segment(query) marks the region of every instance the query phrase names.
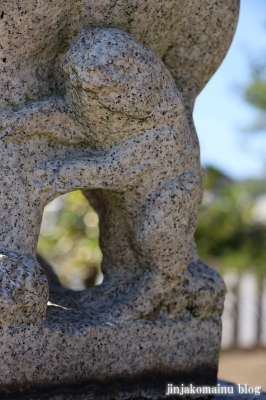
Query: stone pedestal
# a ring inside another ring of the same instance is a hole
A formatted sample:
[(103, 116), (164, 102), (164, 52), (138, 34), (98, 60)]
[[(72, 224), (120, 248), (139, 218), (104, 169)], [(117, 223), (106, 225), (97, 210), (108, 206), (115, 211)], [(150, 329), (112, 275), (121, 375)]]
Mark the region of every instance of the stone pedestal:
[[(181, 301), (173, 292), (171, 296), (172, 304), (166, 302), (152, 319), (122, 322), (118, 321), (107, 312), (103, 313), (90, 305), (89, 296), (91, 291), (74, 292), (70, 290), (60, 290), (51, 292), (45, 321), (38, 325), (17, 324), (10, 327), (1, 329), (0, 346), (0, 388), (1, 398), (15, 397), (19, 394), (23, 396), (54, 392), (75, 393), (77, 388), (90, 399), (104, 398), (105, 392), (113, 398), (131, 398), (130, 393), (135, 396), (140, 391), (144, 391), (149, 399), (149, 392), (153, 396), (164, 393), (167, 383), (172, 382), (176, 384), (189, 383), (215, 386), (221, 335), (221, 321), (220, 316), (224, 295), (224, 287), (221, 277), (202, 263), (191, 263), (188, 269), (190, 280), (196, 288), (194, 300), (190, 295), (183, 310), (175, 315), (178, 306), (173, 300)], [(97, 301), (99, 308), (102, 301)]]
[[(98, 398), (96, 394), (104, 396), (104, 391), (119, 399), (123, 393), (136, 393), (141, 389), (153, 393), (164, 393), (167, 383), (172, 382), (176, 384), (187, 383), (216, 385), (218, 351), (221, 336), (217, 334), (220, 321), (208, 319), (201, 321), (184, 316), (174, 321), (160, 318), (156, 321), (140, 321), (121, 324), (107, 323), (99, 318), (97, 322), (88, 315), (82, 315), (77, 312), (50, 305), (48, 309), (46, 322), (39, 327), (15, 326), (4, 332), (1, 338), (1, 398), (13, 394), (33, 394), (44, 393), (58, 390), (67, 393), (68, 388), (75, 392), (74, 388), (83, 390), (90, 399)], [(117, 390), (120, 396), (114, 395)]]

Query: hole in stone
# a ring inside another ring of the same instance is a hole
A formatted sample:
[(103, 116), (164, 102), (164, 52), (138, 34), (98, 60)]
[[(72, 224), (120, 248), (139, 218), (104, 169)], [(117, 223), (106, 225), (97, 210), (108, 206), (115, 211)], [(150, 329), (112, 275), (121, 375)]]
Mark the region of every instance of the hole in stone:
[(53, 271), (57, 276), (62, 286), (68, 287), (74, 290), (81, 290), (88, 287), (97, 285), (101, 283), (103, 279), (100, 267), (102, 255), (99, 245), (99, 231), (98, 216), (80, 191), (76, 191), (58, 197), (47, 205), (44, 210), (38, 245), (37, 252), (44, 260), (40, 260), (41, 265), (45, 267), (45, 260), (51, 266), (53, 270), (51, 274), (46, 274), (53, 279)]

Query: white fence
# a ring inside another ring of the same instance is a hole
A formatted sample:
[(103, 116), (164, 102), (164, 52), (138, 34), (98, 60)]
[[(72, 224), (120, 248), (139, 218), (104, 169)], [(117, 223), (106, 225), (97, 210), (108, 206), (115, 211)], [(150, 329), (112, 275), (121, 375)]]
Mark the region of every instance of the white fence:
[(254, 275), (250, 273), (246, 273), (240, 276), (233, 272), (229, 272), (224, 277), (228, 291), (226, 298), (223, 316), (222, 319), (223, 323), (222, 346), (223, 349), (234, 347), (243, 348), (262, 347), (266, 347), (266, 280), (262, 282), (258, 282), (258, 278)]

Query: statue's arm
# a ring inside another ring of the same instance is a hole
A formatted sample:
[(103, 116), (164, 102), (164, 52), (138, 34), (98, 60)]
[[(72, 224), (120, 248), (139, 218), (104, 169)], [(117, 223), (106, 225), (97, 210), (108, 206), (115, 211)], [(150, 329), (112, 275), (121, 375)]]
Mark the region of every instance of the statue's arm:
[(81, 189), (101, 189), (126, 190), (134, 185), (137, 180), (152, 169), (151, 163), (143, 163), (139, 165), (131, 165), (131, 167), (118, 162), (114, 162), (108, 158), (104, 159), (91, 158), (89, 159), (81, 159), (68, 161), (66, 160), (61, 160), (37, 169), (36, 171), (39, 182), (39, 186), (42, 191), (46, 191), (55, 186), (57, 192), (64, 192)]
[(79, 126), (76, 123), (72, 115), (71, 109), (63, 98), (58, 96), (54, 96), (44, 100), (35, 102), (16, 110), (10, 110), (0, 113), (0, 139), (5, 140), (21, 141), (26, 140), (35, 135), (43, 135), (63, 144), (69, 145), (86, 142), (86, 137)]
[(63, 193), (74, 190), (81, 189), (107, 189), (123, 191), (132, 187), (154, 170), (163, 171), (175, 171), (172, 173), (180, 175), (186, 171), (187, 167), (185, 162), (187, 151), (181, 151), (181, 145), (177, 143), (176, 136), (167, 126), (163, 126), (158, 129), (147, 131), (126, 140), (118, 145), (105, 152), (88, 152), (87, 155), (75, 155), (75, 151), (69, 153), (65, 158), (50, 162), (45, 165), (37, 167), (35, 172), (39, 187), (41, 191), (50, 191), (51, 188), (55, 187), (58, 193)]
[(136, 152), (136, 148), (133, 145), (129, 146), (124, 145), (105, 153), (100, 153), (93, 155), (74, 158), (67, 158), (49, 163), (36, 169), (36, 175), (40, 182), (44, 191), (49, 190), (49, 188), (54, 187), (61, 192), (80, 189), (99, 189), (103, 188), (117, 190), (126, 190), (131, 187), (145, 174), (149, 173), (158, 164), (156, 160), (148, 159), (141, 160), (141, 151)]

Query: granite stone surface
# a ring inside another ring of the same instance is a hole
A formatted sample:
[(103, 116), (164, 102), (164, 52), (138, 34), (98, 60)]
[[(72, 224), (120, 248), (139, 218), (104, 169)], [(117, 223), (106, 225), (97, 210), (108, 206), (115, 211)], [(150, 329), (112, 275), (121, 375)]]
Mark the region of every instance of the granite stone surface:
[[(215, 383), (221, 332), (221, 323), (225, 286), (220, 276), (199, 260), (193, 238), (202, 195), (203, 175), (200, 163), (198, 142), (192, 119), (193, 104), (196, 96), (220, 64), (231, 42), (237, 21), (239, 2), (235, 0), (187, 0), (148, 1), (86, 0), (28, 1), (2, 0), (0, 14), (1, 47), (0, 52), (0, 141), (2, 150), (0, 204), (1, 216), (0, 239), (0, 313), (1, 347), (0, 386), (3, 396), (31, 393), (71, 385), (117, 382), (131, 383), (140, 376), (161, 376), (164, 381), (173, 376)], [(99, 216), (104, 279), (103, 285), (77, 293), (61, 288), (53, 276), (48, 305), (48, 280), (36, 257), (36, 249), (44, 205), (59, 195), (81, 188)]]
[(1, 362), (0, 389), (1, 398), (15, 397), (19, 394), (23, 398), (30, 394), (49, 393), (55, 390), (73, 390), (91, 385), (102, 389), (119, 384), (131, 390), (141, 381), (146, 382), (146, 387), (163, 387), (171, 379), (177, 382), (183, 381), (215, 385), (218, 359), (218, 350), (220, 343), (221, 323), (219, 313), (214, 314), (211, 309), (203, 318), (192, 316), (189, 307), (175, 318), (171, 318), (162, 311), (155, 320), (145, 320), (118, 322), (115, 318), (107, 320), (105, 315), (101, 314), (82, 299), (82, 293), (67, 291), (51, 293), (51, 302), (49, 302), (45, 321), (38, 325), (16, 324), (9, 328), (1, 328), (0, 349)]

